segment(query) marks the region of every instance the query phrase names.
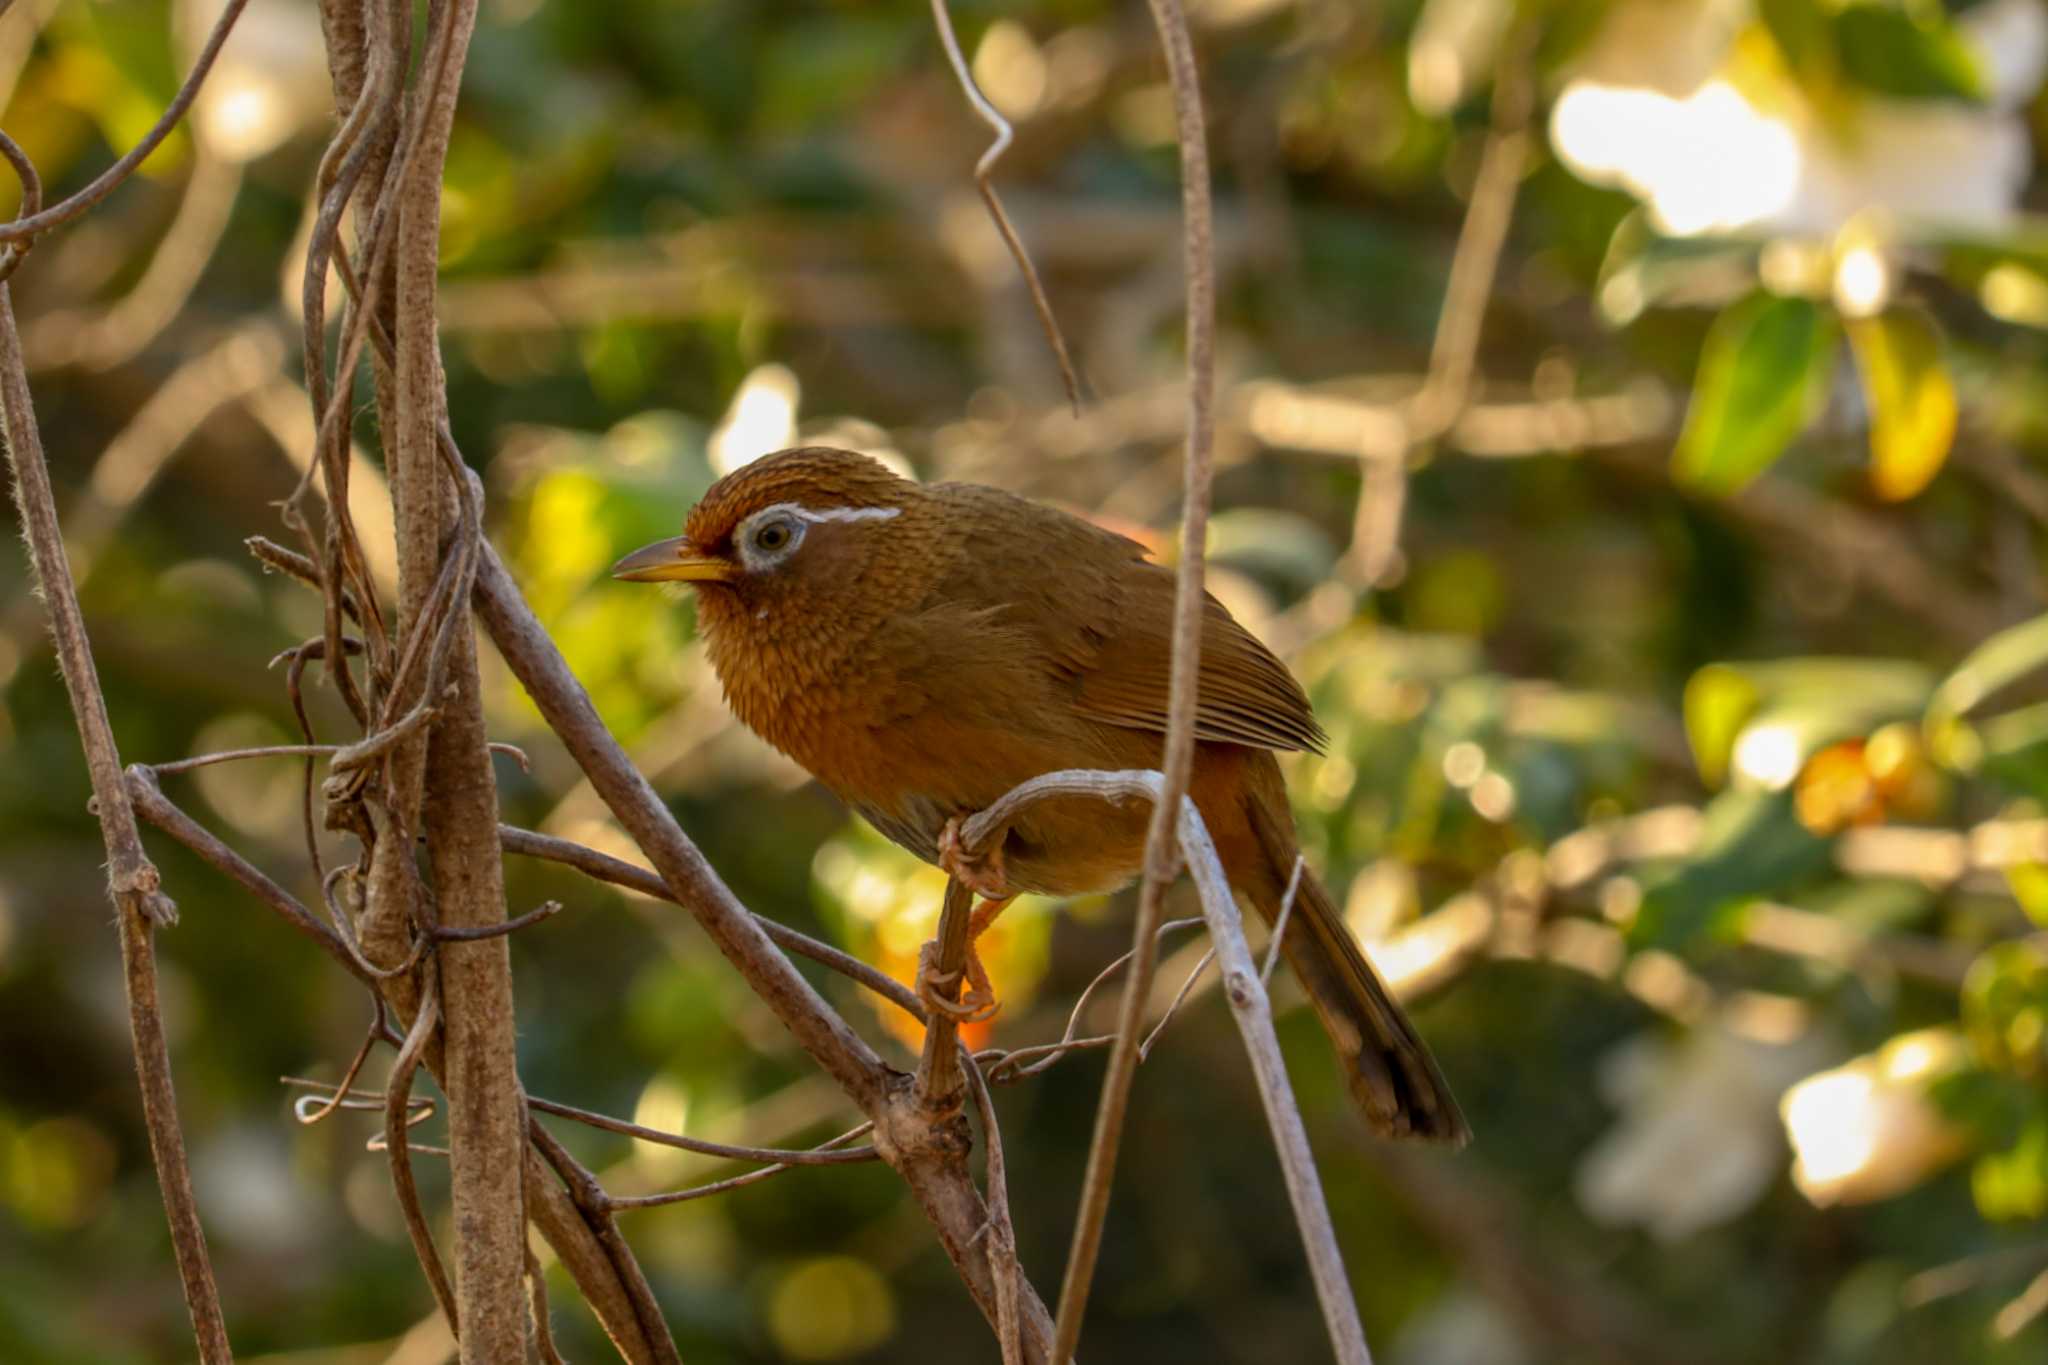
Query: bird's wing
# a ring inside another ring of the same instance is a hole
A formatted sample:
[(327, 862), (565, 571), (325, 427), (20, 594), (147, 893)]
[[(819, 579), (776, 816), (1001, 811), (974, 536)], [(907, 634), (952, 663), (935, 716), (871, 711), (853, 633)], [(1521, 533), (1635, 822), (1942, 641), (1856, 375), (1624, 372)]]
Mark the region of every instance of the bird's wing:
[[(1174, 576), (1170, 570), (1145, 560), (1142, 545), (1065, 512), (986, 490), (974, 491), (1002, 502), (988, 522), (1029, 521), (1014, 534), (968, 550), (974, 561), (975, 599), (1006, 603), (1005, 624), (1030, 631), (1059, 692), (1087, 719), (1127, 729), (1163, 733), (1168, 720)], [(1205, 604), (1195, 730), (1199, 739), (1279, 750), (1321, 750), (1324, 737), (1304, 693), (1284, 665), (1212, 597)]]
[[(1197, 738), (1279, 750), (1321, 751), (1324, 735), (1303, 692), (1284, 664), (1212, 597), (1205, 598), (1195, 722)], [(1123, 576), (1115, 630), (1077, 680), (1076, 706), (1092, 718), (1135, 729), (1164, 732), (1168, 720), (1174, 577), (1169, 570), (1149, 562), (1130, 565)]]

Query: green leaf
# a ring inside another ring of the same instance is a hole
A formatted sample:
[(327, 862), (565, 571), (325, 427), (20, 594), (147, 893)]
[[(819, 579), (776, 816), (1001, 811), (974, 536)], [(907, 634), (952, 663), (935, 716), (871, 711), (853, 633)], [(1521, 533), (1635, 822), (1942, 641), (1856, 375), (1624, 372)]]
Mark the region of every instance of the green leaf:
[(1897, 97), (1981, 100), (1985, 93), (1984, 77), (1975, 55), (1936, 6), (1899, 7), (1890, 4), (1866, 3), (1846, 6), (1835, 18), (1835, 36), (1843, 73), (1863, 88)]
[(1994, 1068), (2026, 1078), (2039, 1076), (2048, 1060), (2048, 951), (2031, 939), (2017, 939), (1994, 945), (1979, 955), (1968, 970), (1960, 994), (1961, 1019), (1979, 1058)]
[(2048, 1211), (2048, 1124), (2036, 1116), (2009, 1150), (1980, 1157), (1971, 1170), (1972, 1195), (1980, 1213), (1987, 1219), (2008, 1221), (2037, 1220)]
[(1809, 75), (1830, 70), (1836, 62), (1835, 35), (1826, 11), (1814, 0), (1758, 0), (1758, 12), (1786, 63), (1796, 74)]
[(1838, 331), (1832, 314), (1812, 301), (1758, 293), (1732, 306), (1715, 321), (1704, 344), (1692, 400), (1674, 457), (1674, 478), (1699, 491), (1714, 494), (1734, 493), (1764, 471), (1806, 427), (1823, 405)]
[(1616, 328), (1626, 326), (1651, 307), (1676, 294), (1724, 280), (1737, 281), (1736, 289), (1754, 279), (1762, 241), (1738, 235), (1671, 237), (1658, 232), (1645, 209), (1637, 208), (1625, 216), (1612, 233), (1594, 285), (1594, 296), (1605, 319)]
[(1933, 727), (1962, 716), (1996, 692), (2048, 664), (2048, 614), (2000, 631), (1976, 647), (1938, 687), (1928, 706), (1928, 723)]
[[(1816, 751), (1841, 740), (1863, 738), (1882, 725), (1921, 715), (1934, 684), (1925, 668), (1906, 661), (1817, 656), (1750, 663), (1708, 665), (1689, 681), (1684, 699), (1685, 729), (1703, 778), (1712, 785), (1725, 780), (1739, 750), (1755, 732), (1772, 731), (1777, 745), (1791, 749), (1783, 758), (1796, 766), (1782, 775), (1787, 782)], [(1765, 781), (1757, 772), (1741, 773), (1752, 786)]]
[(1754, 682), (1739, 669), (1725, 664), (1712, 664), (1699, 670), (1687, 683), (1683, 698), (1683, 725), (1702, 781), (1714, 788), (1726, 781), (1735, 740), (1758, 708), (1759, 692)]
[(2038, 863), (2019, 863), (2006, 867), (2005, 872), (2008, 885), (2015, 899), (2027, 915), (2037, 926), (2048, 927), (2048, 868)]
[(1730, 789), (1707, 804), (1699, 849), (1692, 858), (1649, 882), (1629, 938), (1639, 946), (1676, 947), (1685, 944), (1714, 922), (1718, 914), (1761, 894), (1782, 895), (1827, 868), (1829, 843), (1809, 832), (1795, 818), (1790, 791), (1768, 792)]
[(1919, 493), (1940, 469), (1952, 446), (1958, 420), (1955, 385), (1943, 361), (1940, 334), (1933, 321), (1914, 308), (1896, 307), (1878, 316), (1849, 321), (1847, 332), (1871, 414), (1871, 478), (1877, 494), (1889, 501), (1902, 501)]
[[(2027, 706), (1985, 720), (1974, 730), (1973, 767), (2027, 795), (2048, 800), (2048, 701)], [(2048, 896), (2044, 896), (2043, 904), (2048, 906)]]

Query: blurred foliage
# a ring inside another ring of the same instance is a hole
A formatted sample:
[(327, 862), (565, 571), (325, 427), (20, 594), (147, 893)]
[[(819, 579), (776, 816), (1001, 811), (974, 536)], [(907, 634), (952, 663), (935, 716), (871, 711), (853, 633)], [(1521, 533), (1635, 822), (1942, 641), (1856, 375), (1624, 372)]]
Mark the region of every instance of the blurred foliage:
[[(1372, 1340), (1395, 1365), (1598, 1361), (2003, 1362), (2041, 1358), (2048, 1195), (2048, 633), (2041, 555), (2048, 516), (2048, 251), (2039, 156), (2048, 20), (2037, 0), (1202, 0), (1193, 4), (1218, 164), (1223, 429), (1214, 587), (1298, 668), (1332, 742), (1289, 770), (1310, 853), (1393, 976), (1429, 993), (1420, 1017), (1480, 1136), (1455, 1159), (1403, 1163), (1367, 1143), (1303, 1011), (1281, 1020)], [(1077, 420), (968, 176), (984, 145), (918, 3), (487, 0), (447, 170), (443, 318), (454, 430), (491, 491), (492, 532), (606, 716), (743, 899), (907, 977), (940, 886), (730, 722), (694, 638), (689, 601), (608, 581), (617, 554), (665, 534), (719, 471), (790, 440), (825, 440), (1067, 503), (1161, 546), (1176, 513), (1180, 346), (1171, 108), (1143, 7), (1078, 0), (954, 6), (976, 77), (1019, 132), (997, 175), (1097, 397)], [(270, 657), (317, 628), (312, 598), (243, 555), (298, 479), (297, 254), (328, 116), (316, 18), (307, 0), (263, 0), (247, 13), (195, 118), (97, 213), (43, 243), (15, 283), (74, 557), (124, 755), (147, 762), (295, 734)], [(187, 1342), (135, 1098), (85, 773), (20, 555), (0, 570), (0, 1360), (118, 1363), (182, 1358)], [(185, 919), (162, 940), (180, 1096), (237, 1347), (300, 1365), (381, 1361), (430, 1308), (361, 1115), (299, 1128), (279, 1075), (338, 1076), (365, 1020), (356, 988), (192, 859), (155, 843)], [(781, 1144), (840, 1131), (847, 1111), (682, 915), (523, 862), (510, 868), (515, 910), (555, 896), (572, 908), (514, 941), (525, 1075), (535, 1093), (719, 1139)], [(1196, 996), (1143, 1070), (1089, 1331), (1094, 1360), (1317, 1360), (1319, 1322), (1235, 1035), (1213, 996)], [(993, 1344), (887, 1171), (819, 1168), (627, 1222), (690, 1361), (988, 1359)], [(59, 193), (83, 184), (155, 117), (212, 10), (194, 0), (62, 1), (0, 20), (4, 120)], [(1476, 406), (1428, 446), (1383, 437), (1425, 370), (1503, 63), (1529, 62), (1538, 111), (1476, 357)], [(1025, 1265), (1056, 1285), (1101, 1067), (1085, 1055), (999, 1097)], [(986, 943), (1006, 1007), (983, 1040), (1014, 1047), (1056, 1038), (1075, 996), (1127, 943), (1124, 903), (1016, 907)], [(492, 724), (533, 761), (498, 769), (509, 818), (619, 852), (623, 843), (514, 683), (491, 673)], [(311, 895), (291, 765), (213, 767), (168, 789), (296, 890)], [(564, 1139), (629, 1193), (713, 1178), (715, 1162), (564, 1127)], [(1382, 582), (1356, 582), (1364, 460), (1407, 468), (1399, 547)], [(899, 1056), (915, 1041), (835, 978), (820, 985)], [(557, 1327), (573, 1359), (604, 1351), (557, 1273)], [(362, 482), (374, 499), (378, 433), (364, 410)], [(314, 688), (315, 728), (340, 735), (341, 708)], [(1200, 952), (1170, 942), (1168, 990)]]

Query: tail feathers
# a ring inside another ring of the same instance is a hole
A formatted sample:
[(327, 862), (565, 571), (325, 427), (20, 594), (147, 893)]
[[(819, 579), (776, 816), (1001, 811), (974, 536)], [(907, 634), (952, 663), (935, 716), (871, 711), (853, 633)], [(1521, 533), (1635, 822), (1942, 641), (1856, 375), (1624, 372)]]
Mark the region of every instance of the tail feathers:
[[(1382, 1136), (1464, 1144), (1472, 1135), (1447, 1083), (1430, 1052), (1366, 958), (1330, 896), (1313, 876), (1303, 871), (1281, 945), (1292, 970), (1307, 992), (1338, 1054), (1350, 1090), (1372, 1128)], [(1276, 876), (1251, 896), (1269, 923), (1279, 915), (1281, 895), (1269, 888), (1288, 884), (1298, 854), (1292, 830), (1255, 799), (1250, 802), (1252, 827)]]

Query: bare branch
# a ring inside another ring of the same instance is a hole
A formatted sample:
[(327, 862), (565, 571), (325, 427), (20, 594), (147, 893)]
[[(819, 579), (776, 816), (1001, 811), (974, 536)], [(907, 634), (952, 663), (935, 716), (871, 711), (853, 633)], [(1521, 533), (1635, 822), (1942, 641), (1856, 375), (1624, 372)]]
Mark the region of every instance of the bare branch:
[(687, 1189), (640, 1196), (607, 1196), (607, 1205), (612, 1211), (663, 1206), (704, 1198), (763, 1181), (801, 1165), (840, 1164), (873, 1160), (879, 1155), (874, 1147), (845, 1148), (841, 1145), (873, 1130), (874, 1124), (869, 1120), (806, 1152), (785, 1154), (785, 1159), (751, 1172)]
[(976, 163), (974, 179), (992, 221), (1017, 266), (1029, 292), (1042, 329), (1054, 353), (1071, 408), (1078, 417), (1082, 406), (1081, 386), (1064, 337), (1036, 269), (993, 186), (992, 175), (995, 165), (1013, 142), (1014, 130), (1006, 118), (990, 103), (980, 89), (963, 54), (951, 20), (947, 0), (932, 0), (933, 17), (945, 54), (966, 97), (979, 118), (990, 127), (996, 137)]
[[(506, 825), (499, 825), (500, 840), (505, 851), (562, 863), (600, 880), (676, 905), (684, 904), (657, 874), (575, 842)], [(923, 1022), (927, 1014), (914, 992), (861, 960), (766, 916), (753, 915), (756, 926), (784, 950), (814, 960), (890, 1001)]]
[[(1343, 1365), (1370, 1365), (1370, 1359), (1301, 1117), (1292, 1094), (1259, 971), (1244, 938), (1227, 877), (1195, 803), (1183, 796), (1175, 833), (1200, 897), (1228, 997), (1250, 1056), (1332, 1343)], [(1157, 772), (1068, 770), (1048, 774), (1018, 786), (963, 826), (963, 838), (971, 841), (1004, 824), (1027, 805), (1052, 796), (1093, 795), (1105, 800), (1158, 799), (1165, 781)]]
[(1395, 562), (1405, 510), (1409, 460), (1451, 431), (1470, 403), (1482, 326), (1512, 217), (1517, 191), (1527, 162), (1533, 91), (1529, 59), (1537, 26), (1525, 21), (1516, 23), (1496, 65), (1491, 121), (1471, 197), (1455, 248), (1433, 342), (1429, 368), (1422, 385), (1401, 414), (1402, 448), (1391, 458), (1374, 458), (1371, 451), (1353, 452), (1366, 458), (1351, 543), (1344, 562), (1350, 579), (1363, 590), (1382, 584)]
[(1201, 901), (1229, 1001), (1250, 1058), (1324, 1316), (1326, 1328), (1340, 1365), (1372, 1365), (1300, 1111), (1293, 1097), (1261, 973), (1247, 945), (1222, 862), (1192, 801), (1183, 801), (1178, 832)]
[(374, 985), (374, 976), (358, 960), (350, 946), (301, 902), (164, 796), (152, 768), (132, 764), (127, 770), (127, 787), (137, 813), (255, 895), (299, 932), (314, 940), (339, 965), (366, 985)]
[(247, 0), (228, 0), (179, 91), (153, 126), (135, 146), (83, 189), (47, 209), (36, 211), (34, 204), (24, 201), (24, 215), (0, 228), (0, 241), (11, 244), (6, 254), (0, 257), (0, 280), (11, 275), (35, 237), (72, 220), (95, 205), (125, 181), (174, 129), (192, 103)]
[(529, 1119), (529, 1146), (525, 1157), (528, 1212), (568, 1269), (622, 1356), (632, 1365), (680, 1365), (680, 1357), (642, 1269), (600, 1201), (595, 1179), (541, 1125)]
[[(161, 1017), (152, 937), (154, 926), (176, 921), (176, 905), (162, 892), (160, 874), (143, 849), (65, 551), (27, 380), (9, 287), (0, 282), (0, 404), (19, 515), (27, 536), (33, 572), (51, 619), (59, 663), (82, 740), (108, 859), (111, 895), (116, 903), (131, 1031), (148, 1133), (200, 1358), (209, 1365), (233, 1358), (191, 1181), (182, 1133), (179, 1129), (169, 1053)], [(0, 133), (0, 147), (24, 176), (24, 208), (33, 210), (38, 195), (33, 170), (13, 142)]]
[(1204, 562), (1211, 493), (1214, 429), (1214, 257), (1210, 176), (1204, 116), (1192, 39), (1180, 0), (1148, 0), (1164, 51), (1175, 110), (1182, 176), (1188, 389), (1182, 537), (1177, 575), (1167, 729), (1164, 742), (1163, 797), (1156, 802), (1150, 824), (1133, 941), (1134, 955), (1102, 1094), (1059, 1303), (1053, 1359), (1068, 1361), (1077, 1344), (1099, 1249), (1156, 960), (1156, 939), (1166, 887), (1177, 873), (1173, 818), (1191, 775), (1204, 600)]
[(1009, 1205), (1005, 1154), (988, 1084), (978, 1065), (970, 1057), (965, 1068), (974, 1096), (986, 1146), (989, 1219), (983, 1232), (996, 1275), (997, 1327), (1003, 1365), (1024, 1365), (1025, 1358), (1020, 1307), (1024, 1280)]
[[(717, 1143), (666, 1132), (538, 1097), (528, 1096), (528, 1106), (535, 1111), (568, 1118), (602, 1130), (703, 1155), (783, 1165), (819, 1165), (846, 1164), (875, 1158), (872, 1148), (847, 1150), (834, 1147), (842, 1138), (812, 1150), (771, 1149)], [(873, 1125), (865, 1125), (858, 1131), (865, 1132)]]
[(410, 1100), (411, 1083), (440, 1022), (438, 995), (431, 976), (412, 1026), (392, 1067), (385, 1094), (383, 1138), (391, 1169), (393, 1184), (415, 1252), (435, 1297), (451, 1328), (460, 1341), (463, 1329), (455, 1295), (425, 1219), (409, 1159), (407, 1132), (415, 1121)]

